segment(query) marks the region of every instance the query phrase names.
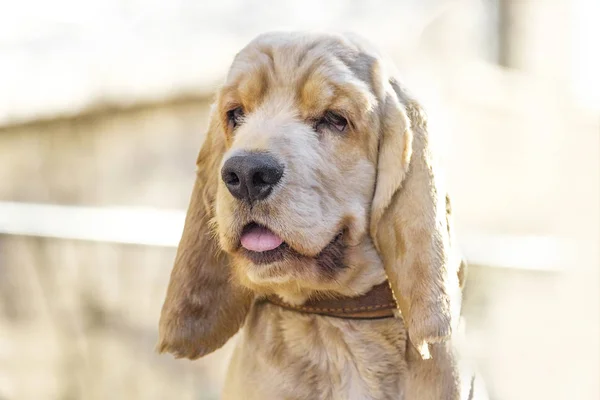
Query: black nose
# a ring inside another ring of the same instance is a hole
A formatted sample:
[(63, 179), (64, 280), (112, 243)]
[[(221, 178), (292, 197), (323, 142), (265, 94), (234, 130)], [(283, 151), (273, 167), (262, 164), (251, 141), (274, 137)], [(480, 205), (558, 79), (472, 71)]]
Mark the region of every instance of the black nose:
[(284, 168), (273, 156), (265, 153), (245, 153), (247, 154), (233, 156), (226, 161), (223, 166), (221, 172), (222, 179), (233, 196), (239, 199), (252, 203), (252, 202), (264, 199), (270, 195), (274, 186), (279, 182), (283, 174)]

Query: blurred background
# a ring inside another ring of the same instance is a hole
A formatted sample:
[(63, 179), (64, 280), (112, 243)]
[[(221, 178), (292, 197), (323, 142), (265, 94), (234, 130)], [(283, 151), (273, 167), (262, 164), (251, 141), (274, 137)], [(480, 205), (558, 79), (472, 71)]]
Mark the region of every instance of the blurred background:
[(204, 136), (209, 104), (235, 53), (257, 34), (269, 30), (321, 29), (358, 32), (391, 55), (404, 75), (405, 84), (422, 99), (429, 112), (449, 177), (459, 239), (471, 267), (465, 301), (468, 337), (464, 350), (474, 358), (493, 399), (600, 399), (599, 195), (600, 177), (600, 3), (596, 0), (377, 0), (295, 1), (221, 0), (217, 1), (167, 0), (0, 0), (0, 399), (217, 399), (232, 344), (200, 361), (190, 362), (154, 354), (157, 322), (194, 177), (194, 161)]

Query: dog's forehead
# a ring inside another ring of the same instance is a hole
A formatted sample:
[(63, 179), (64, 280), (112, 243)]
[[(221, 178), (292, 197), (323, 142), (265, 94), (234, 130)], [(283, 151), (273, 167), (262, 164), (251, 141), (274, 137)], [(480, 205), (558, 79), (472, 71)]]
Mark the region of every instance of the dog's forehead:
[(290, 84), (306, 78), (307, 73), (317, 70), (341, 81), (356, 78), (368, 85), (372, 86), (372, 67), (378, 57), (372, 50), (354, 37), (334, 34), (293, 32), (271, 32), (259, 36), (252, 41), (237, 54), (231, 66), (227, 79), (227, 83), (234, 84), (253, 74), (261, 74), (263, 79), (280, 80)]

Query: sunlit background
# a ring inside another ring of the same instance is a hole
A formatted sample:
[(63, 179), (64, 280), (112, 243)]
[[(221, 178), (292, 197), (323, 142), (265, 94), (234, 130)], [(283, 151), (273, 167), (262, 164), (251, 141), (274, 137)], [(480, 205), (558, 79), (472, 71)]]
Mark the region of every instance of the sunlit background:
[(360, 32), (395, 59), (408, 87), (421, 98), (429, 113), (446, 165), (461, 244), (471, 265), (465, 302), (468, 336), (465, 351), (475, 360), (493, 400), (600, 399), (599, 197), (600, 175), (600, 3), (596, 0), (369, 0), (321, 1), (195, 0), (0, 0), (0, 399), (217, 399), (232, 345), (194, 363), (154, 354), (157, 322), (194, 177), (194, 161), (203, 139), (210, 100), (235, 53), (257, 34), (269, 30), (319, 29)]

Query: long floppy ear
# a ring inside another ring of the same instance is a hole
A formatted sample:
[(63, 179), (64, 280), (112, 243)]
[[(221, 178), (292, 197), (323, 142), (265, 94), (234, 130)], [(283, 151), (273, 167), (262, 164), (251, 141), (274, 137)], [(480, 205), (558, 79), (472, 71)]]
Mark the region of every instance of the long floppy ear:
[(442, 342), (449, 338), (458, 315), (461, 301), (458, 277), (459, 260), (451, 253), (446, 208), (446, 193), (431, 154), (425, 114), (420, 105), (409, 96), (392, 78), (387, 85), (383, 107), (376, 185), (371, 214), (370, 232), (383, 261), (388, 279), (406, 323), (410, 339), (423, 358), (430, 358), (428, 344)]
[(214, 115), (213, 111), (207, 135), (197, 160), (197, 177), (193, 189), (182, 236), (178, 249), (159, 323), (159, 342), (157, 348), (159, 352), (170, 352), (178, 358), (184, 357), (194, 359), (210, 353), (225, 344), (227, 340), (237, 332), (243, 323), (252, 301), (252, 295), (246, 290), (232, 283), (228, 256), (220, 251), (218, 242), (210, 227), (214, 211), (214, 204), (219, 174), (218, 170), (225, 148), (220, 119)]

